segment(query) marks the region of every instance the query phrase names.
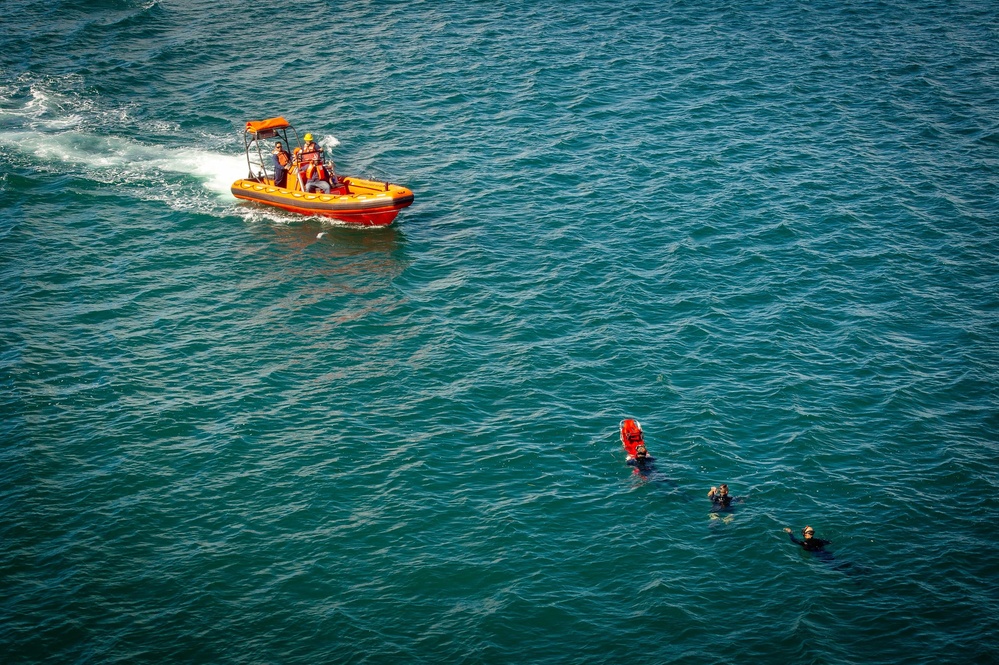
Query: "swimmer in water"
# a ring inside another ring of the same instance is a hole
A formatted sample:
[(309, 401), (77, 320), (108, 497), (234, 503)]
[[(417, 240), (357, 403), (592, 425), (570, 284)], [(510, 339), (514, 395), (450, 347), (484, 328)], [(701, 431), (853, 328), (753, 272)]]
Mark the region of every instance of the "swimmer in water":
[(788, 534), (792, 542), (800, 546), (807, 551), (812, 552), (823, 552), (825, 546), (831, 544), (831, 541), (815, 538), (814, 535), (815, 531), (812, 527), (807, 525), (802, 531), (803, 540), (799, 540), (795, 538), (790, 528), (784, 528), (784, 532)]
[(790, 528), (783, 528), (793, 542), (823, 561), (833, 569), (853, 577), (869, 572), (869, 569), (863, 566), (855, 565), (851, 562), (838, 561), (832, 553), (823, 549), (832, 542), (814, 537), (814, 529), (810, 526), (806, 526), (802, 531), (803, 540), (795, 538)]
[(707, 495), (707, 496), (712, 502), (714, 510), (723, 509), (721, 510), (728, 509), (731, 505), (733, 498), (729, 493), (727, 484), (722, 484), (718, 487), (711, 487)]
[(644, 444), (642, 442), (636, 446), (634, 456), (628, 459), (628, 464), (633, 465), (642, 470), (647, 469), (651, 466), (651, 463), (654, 458), (649, 454)]
[(733, 519), (734, 508), (732, 503), (740, 503), (744, 500), (740, 497), (734, 497), (729, 494), (728, 484), (722, 484), (718, 487), (711, 487), (706, 497), (712, 502), (712, 506), (709, 512), (709, 517), (713, 520), (720, 520), (726, 524), (730, 523)]

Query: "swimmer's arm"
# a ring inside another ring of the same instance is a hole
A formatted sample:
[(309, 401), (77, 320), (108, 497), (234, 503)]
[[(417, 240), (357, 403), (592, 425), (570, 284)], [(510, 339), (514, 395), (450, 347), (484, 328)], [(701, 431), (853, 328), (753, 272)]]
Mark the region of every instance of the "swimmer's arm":
[(788, 535), (791, 541), (796, 544), (798, 545), (802, 545), (802, 542), (795, 538), (790, 528), (784, 528), (784, 530)]

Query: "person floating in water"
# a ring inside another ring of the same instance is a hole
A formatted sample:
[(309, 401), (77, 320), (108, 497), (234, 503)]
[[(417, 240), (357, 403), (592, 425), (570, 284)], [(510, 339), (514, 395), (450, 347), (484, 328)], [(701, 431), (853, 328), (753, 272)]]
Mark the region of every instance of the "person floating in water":
[(831, 541), (815, 538), (813, 528), (807, 525), (802, 531), (803, 541), (795, 538), (790, 528), (784, 528), (784, 532), (788, 534), (792, 542), (798, 545), (826, 563), (833, 569), (852, 576), (866, 571), (863, 567), (856, 567), (850, 562), (837, 561), (831, 552), (825, 550), (826, 545), (831, 545)]
[(634, 455), (629, 457), (627, 461), (629, 465), (635, 466), (637, 471), (651, 470), (654, 457), (648, 454), (647, 448), (644, 443), (640, 443), (636, 446)]
[(795, 538), (790, 528), (784, 528), (784, 532), (788, 534), (791, 541), (800, 546), (807, 551), (812, 552), (824, 552), (824, 546), (831, 544), (831, 541), (815, 538), (814, 535), (815, 531), (812, 527), (807, 525), (802, 531), (803, 540), (799, 540)]
[(640, 423), (633, 419), (625, 419), (620, 422), (620, 435), (623, 447), (627, 456), (627, 464), (635, 467), (635, 474), (653, 470), (652, 464), (653, 458), (648, 452), (644, 442), (644, 433)]
[(727, 484), (722, 484), (718, 487), (711, 487), (707, 496), (712, 502), (713, 506), (713, 510), (722, 510), (729, 509), (734, 498), (729, 494), (729, 490)]
[(626, 464), (632, 467), (632, 478), (639, 483), (656, 482), (666, 483), (677, 490), (676, 483), (670, 479), (656, 468), (655, 459), (649, 452), (645, 444), (643, 431), (640, 423), (633, 419), (625, 419), (620, 422), (620, 437), (626, 456)]
[(734, 497), (729, 494), (729, 489), (727, 484), (722, 484), (717, 487), (711, 487), (706, 497), (712, 502), (712, 507), (709, 513), (710, 518), (713, 520), (721, 519), (723, 523), (728, 524), (733, 520), (733, 503), (741, 503), (743, 499)]

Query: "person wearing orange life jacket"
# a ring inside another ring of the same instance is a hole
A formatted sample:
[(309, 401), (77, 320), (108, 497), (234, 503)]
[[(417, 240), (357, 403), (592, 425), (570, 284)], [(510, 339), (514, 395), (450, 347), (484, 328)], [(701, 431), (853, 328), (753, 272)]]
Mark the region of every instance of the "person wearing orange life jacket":
[(309, 161), (305, 170), (305, 191), (309, 193), (319, 191), (325, 194), (330, 194), (331, 190), (331, 186), (329, 181), (329, 174), (325, 166), (321, 161), (317, 162)]
[(286, 187), (287, 183), (287, 175), (290, 168), (290, 164), (291, 160), (290, 155), (286, 152), (282, 143), (276, 142), (272, 153), (272, 157), (274, 176), (274, 183), (276, 187)]
[(301, 153), (301, 156), (303, 163), (312, 162), (323, 162), (323, 150), (315, 142), (311, 133), (306, 133), (303, 138), (303, 145)]
[(339, 183), (336, 176), (332, 170), (332, 163), (327, 164), (324, 158), (324, 150), (316, 144), (311, 133), (306, 133), (303, 138), (304, 144), (298, 157), (303, 168), (305, 191), (310, 193), (318, 190), (325, 194), (329, 194), (333, 187), (338, 187)]

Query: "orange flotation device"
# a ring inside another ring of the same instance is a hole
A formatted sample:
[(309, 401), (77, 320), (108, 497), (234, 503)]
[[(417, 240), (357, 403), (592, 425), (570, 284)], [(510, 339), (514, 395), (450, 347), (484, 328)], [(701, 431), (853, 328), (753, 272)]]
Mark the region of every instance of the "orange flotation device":
[(644, 436), (642, 428), (639, 422), (633, 419), (626, 419), (621, 421), (620, 428), (621, 441), (626, 452), (629, 457), (635, 457), (636, 450), (639, 445), (644, 445)]
[(325, 168), (321, 162), (310, 162), (305, 170), (305, 176), (306, 180), (310, 180), (315, 172), (319, 180), (328, 180), (328, 175)]

